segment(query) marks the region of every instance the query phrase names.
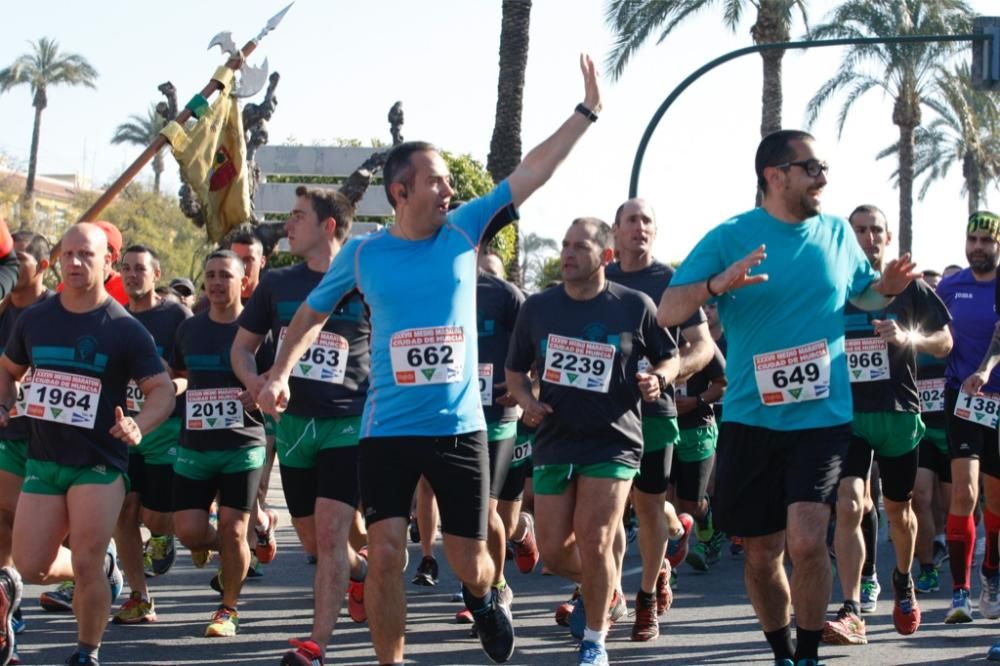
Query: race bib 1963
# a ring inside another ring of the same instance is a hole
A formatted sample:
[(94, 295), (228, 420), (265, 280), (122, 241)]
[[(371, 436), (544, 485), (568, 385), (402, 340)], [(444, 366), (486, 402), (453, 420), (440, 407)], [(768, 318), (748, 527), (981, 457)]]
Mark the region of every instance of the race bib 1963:
[(478, 364), (478, 380), (482, 406), (488, 407), (493, 405), (493, 363)]
[(942, 378), (917, 380), (917, 389), (919, 396), (921, 413), (940, 412), (944, 411), (944, 397), (946, 380)]
[(879, 338), (858, 338), (845, 340), (845, 352), (847, 357), (850, 382), (855, 383), (888, 380), (890, 376), (888, 349), (887, 343)]
[[(331, 332), (321, 331), (316, 340), (292, 367), (291, 376), (311, 380), (343, 385), (345, 379), (349, 350), (349, 342), (343, 337)], [(277, 350), (280, 350), (286, 335), (287, 327), (281, 327)]]
[(190, 390), (186, 391), (186, 426), (188, 430), (218, 430), (244, 427), (244, 413), (243, 406), (239, 398), (241, 390), (235, 387)]
[(27, 392), (25, 411), (28, 417), (91, 429), (94, 429), (102, 385), (101, 381), (91, 377), (56, 371), (37, 369), (33, 375), (30, 388)]
[(396, 385), (403, 386), (452, 383), (461, 381), (464, 369), (465, 347), (464, 332), (461, 326), (444, 326), (403, 330), (392, 335), (390, 345), (390, 355), (392, 368)]
[(954, 411), (954, 415), (962, 419), (991, 428), (996, 428), (998, 421), (998, 412), (1000, 412), (1000, 394), (993, 393), (971, 396), (963, 392), (959, 392)]
[(768, 406), (780, 405), (827, 398), (830, 392), (830, 355), (825, 339), (816, 342), (792, 348), (757, 355), (753, 356), (756, 382), (762, 403)]
[(546, 353), (543, 378), (547, 382), (606, 394), (609, 390), (616, 349), (614, 345), (581, 340), (549, 333), (546, 345)]

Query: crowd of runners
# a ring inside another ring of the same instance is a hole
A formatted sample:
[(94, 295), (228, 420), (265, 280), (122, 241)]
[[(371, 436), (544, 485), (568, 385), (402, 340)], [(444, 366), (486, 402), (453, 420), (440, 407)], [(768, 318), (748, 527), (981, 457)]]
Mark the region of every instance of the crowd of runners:
[[(820, 643), (865, 644), (865, 614), (876, 612), (882, 585), (874, 573), (880, 507), (889, 526), (895, 567), (889, 581), (895, 631), (912, 635), (922, 622), (918, 598), (933, 599), (946, 561), (954, 586), (946, 623), (973, 622), (972, 577), (978, 573), (978, 615), (1000, 618), (1000, 373), (1000, 319), (996, 310), (1000, 216), (984, 211), (970, 216), (965, 233), (968, 267), (918, 273), (908, 255), (888, 260), (893, 229), (876, 205), (861, 204), (845, 219), (819, 212), (828, 167), (812, 135), (783, 130), (762, 139), (754, 163), (763, 203), (712, 228), (676, 271), (651, 253), (659, 225), (648, 201), (629, 198), (608, 218), (574, 218), (561, 240), (561, 280), (528, 297), (504, 278), (502, 262), (485, 246), (559, 166), (602, 111), (594, 64), (583, 56), (584, 102), (491, 193), (458, 206), (445, 162), (432, 144), (406, 141), (392, 149), (382, 174), (395, 223), (374, 234), (351, 236), (352, 204), (338, 192), (299, 187), (286, 224), (289, 251), (301, 262), (274, 270), (253, 230), (240, 228), (204, 259), (201, 290), (188, 279), (163, 277), (156, 252), (105, 222), (73, 224), (53, 248), (41, 235), (0, 227), (0, 662), (17, 664), (23, 581), (49, 586), (39, 601), (44, 610), (74, 612), (79, 638), (68, 664), (96, 665), (106, 625), (156, 622), (154, 591), (184, 545), (198, 568), (219, 559), (212, 586), (222, 597), (203, 634), (218, 639), (238, 633), (240, 587), (277, 555), (278, 514), (265, 503), (275, 457), (292, 526), (315, 567), (311, 618), (280, 661), (287, 666), (321, 666), (344, 603), (352, 621), (368, 624), (378, 664), (403, 664), (406, 621), (405, 585), (437, 585), (436, 537), (462, 588), (458, 621), (471, 624), (490, 660), (504, 663), (515, 652), (516, 602), (504, 575), (506, 558), (525, 574), (540, 567), (577, 585), (571, 598), (554, 610), (554, 619), (579, 639), (578, 664), (609, 664), (605, 640), (611, 623), (631, 621), (631, 640), (655, 640), (680, 565), (708, 573), (726, 549), (743, 558), (747, 593), (777, 665), (816, 666)], [(625, 545), (635, 537), (643, 566), (637, 589), (622, 589)], [(415, 577), (407, 577), (407, 537), (422, 544)], [(826, 614), (834, 583), (832, 557), (843, 601), (834, 616)], [(985, 526), (985, 556), (973, 567), (978, 520)], [(52, 260), (61, 268), (58, 292), (44, 286)]]

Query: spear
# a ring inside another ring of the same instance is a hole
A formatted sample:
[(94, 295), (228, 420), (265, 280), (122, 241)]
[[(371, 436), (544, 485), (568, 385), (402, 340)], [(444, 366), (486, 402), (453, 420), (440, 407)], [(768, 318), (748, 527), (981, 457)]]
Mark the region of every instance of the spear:
[[(164, 135), (159, 135), (109, 187), (81, 217), (79, 222), (87, 222), (95, 220), (102, 210), (121, 193), (127, 184), (132, 181), (141, 170), (166, 144)], [(251, 55), (262, 38), (279, 24), (294, 2), (293, 1), (270, 19), (258, 35), (246, 43), (241, 50), (228, 59), (226, 66), (235, 71), (240, 69), (247, 57)], [(212, 94), (221, 89), (221, 84), (213, 79), (199, 92), (203, 98), (208, 99)], [(193, 115), (190, 109), (185, 108), (175, 119), (181, 125)]]

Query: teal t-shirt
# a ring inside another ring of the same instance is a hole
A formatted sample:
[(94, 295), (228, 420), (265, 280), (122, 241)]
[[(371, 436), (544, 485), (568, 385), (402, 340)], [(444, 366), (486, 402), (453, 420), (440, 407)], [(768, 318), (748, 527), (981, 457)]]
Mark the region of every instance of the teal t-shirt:
[[(762, 244), (766, 246), (767, 259), (751, 273), (766, 273), (769, 280), (728, 293), (717, 299), (719, 313), (727, 338), (727, 391), (724, 398), (724, 421), (785, 431), (839, 425), (852, 421), (852, 398), (844, 349), (845, 307), (848, 299), (861, 294), (877, 276), (860, 248), (848, 223), (842, 218), (821, 214), (795, 224), (784, 223), (758, 208), (729, 219), (710, 231), (695, 247), (674, 276), (672, 287), (701, 282), (742, 258)], [(829, 380), (816, 368), (823, 363), (821, 359), (800, 363), (798, 367), (765, 362), (764, 354), (809, 346), (813, 352), (824, 343), (829, 357)], [(813, 393), (817, 399), (802, 399)]]

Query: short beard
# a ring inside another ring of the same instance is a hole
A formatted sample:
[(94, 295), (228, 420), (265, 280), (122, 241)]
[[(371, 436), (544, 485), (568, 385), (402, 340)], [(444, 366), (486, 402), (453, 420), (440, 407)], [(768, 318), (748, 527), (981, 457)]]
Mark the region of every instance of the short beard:
[(993, 271), (998, 267), (997, 255), (987, 255), (987, 258), (979, 261), (975, 261), (967, 256), (972, 272), (978, 274), (985, 274)]

